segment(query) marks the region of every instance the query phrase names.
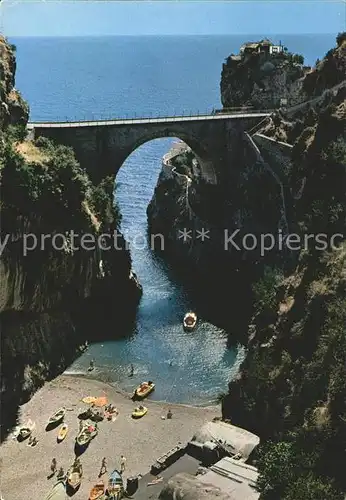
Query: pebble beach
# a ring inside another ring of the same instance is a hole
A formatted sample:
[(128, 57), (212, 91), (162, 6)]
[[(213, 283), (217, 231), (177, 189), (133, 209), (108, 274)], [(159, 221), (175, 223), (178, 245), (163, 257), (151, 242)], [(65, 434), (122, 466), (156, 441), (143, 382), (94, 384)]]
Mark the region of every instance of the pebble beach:
[[(58, 470), (62, 466), (65, 473), (75, 458), (74, 446), (79, 424), (78, 414), (89, 407), (80, 400), (87, 396), (104, 396), (120, 411), (115, 421), (104, 420), (98, 424), (99, 430), (98, 434), (80, 457), (83, 468), (83, 477), (81, 487), (72, 497), (77, 500), (88, 500), (90, 490), (97, 481), (102, 459), (106, 458), (108, 472), (101, 477), (107, 483), (109, 474), (116, 468), (120, 468), (120, 455), (126, 456), (126, 469), (123, 475), (125, 486), (127, 477), (147, 473), (154, 461), (179, 443), (185, 444), (204, 423), (220, 415), (219, 407), (194, 407), (149, 401), (150, 397), (142, 403), (148, 408), (148, 413), (139, 420), (132, 419), (131, 414), (136, 405), (131, 399), (131, 395), (122, 392), (116, 388), (103, 382), (86, 378), (67, 375), (62, 375), (45, 384), (19, 411), (18, 426), (23, 424), (30, 418), (37, 424), (33, 434), (39, 442), (33, 447), (27, 445), (27, 440), (18, 443), (14, 433), (10, 434), (0, 448), (1, 466), (1, 476), (0, 491), (4, 500), (43, 500), (55, 482), (55, 478), (48, 479), (52, 459), (56, 458)], [(64, 420), (70, 428), (64, 441), (57, 443), (57, 434), (60, 426), (50, 431), (45, 430), (49, 417), (61, 406), (68, 408)], [(171, 420), (164, 419), (169, 408), (173, 415)]]

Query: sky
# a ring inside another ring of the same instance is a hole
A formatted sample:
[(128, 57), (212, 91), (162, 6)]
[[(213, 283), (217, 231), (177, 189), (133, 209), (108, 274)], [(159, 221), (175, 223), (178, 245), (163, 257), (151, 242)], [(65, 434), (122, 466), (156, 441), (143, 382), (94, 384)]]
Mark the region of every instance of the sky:
[(346, 0), (289, 0), (261, 0), (195, 1), (176, 0), (136, 1), (68, 0), (0, 0), (0, 31), (8, 37), (29, 36), (86, 36), (109, 35), (192, 35), (251, 34), (260, 32), (268, 35), (275, 34), (336, 33), (346, 30)]

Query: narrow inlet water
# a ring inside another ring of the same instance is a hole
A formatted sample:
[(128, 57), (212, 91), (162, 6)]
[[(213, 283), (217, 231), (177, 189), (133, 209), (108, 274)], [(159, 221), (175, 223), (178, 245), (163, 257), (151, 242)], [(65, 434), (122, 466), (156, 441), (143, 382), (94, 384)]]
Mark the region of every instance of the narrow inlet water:
[[(156, 400), (187, 404), (206, 405), (214, 403), (219, 393), (226, 391), (228, 382), (237, 371), (244, 354), (242, 348), (232, 350), (227, 348), (227, 337), (224, 331), (203, 320), (203, 312), (199, 312), (199, 321), (196, 330), (192, 333), (183, 332), (182, 319), (185, 311), (196, 308), (181, 284), (173, 280), (166, 264), (152, 252), (146, 239), (147, 227), (146, 209), (153, 194), (161, 167), (162, 156), (168, 151), (175, 139), (154, 139), (143, 145), (131, 154), (118, 174), (116, 196), (122, 215), (121, 229), (130, 246), (133, 267), (143, 287), (143, 294), (138, 310), (135, 331), (128, 337), (117, 340), (93, 344), (66, 372), (85, 374), (91, 358), (95, 359), (96, 367), (92, 375), (116, 384), (123, 390), (131, 392), (138, 383), (150, 379), (156, 382), (156, 390), (150, 397)], [(131, 363), (134, 365), (134, 377), (129, 377)]]

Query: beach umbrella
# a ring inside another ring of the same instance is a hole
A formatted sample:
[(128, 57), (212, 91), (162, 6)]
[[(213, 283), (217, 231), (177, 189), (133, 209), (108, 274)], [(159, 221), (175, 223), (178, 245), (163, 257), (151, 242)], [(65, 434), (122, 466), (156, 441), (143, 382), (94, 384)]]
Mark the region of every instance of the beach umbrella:
[(91, 404), (95, 403), (96, 399), (97, 399), (96, 397), (88, 396), (83, 398), (82, 397), (82, 402), (86, 403), (87, 404)]
[(96, 398), (95, 402), (94, 400), (94, 405), (98, 407), (101, 407), (107, 405), (108, 402), (107, 397), (103, 396)]

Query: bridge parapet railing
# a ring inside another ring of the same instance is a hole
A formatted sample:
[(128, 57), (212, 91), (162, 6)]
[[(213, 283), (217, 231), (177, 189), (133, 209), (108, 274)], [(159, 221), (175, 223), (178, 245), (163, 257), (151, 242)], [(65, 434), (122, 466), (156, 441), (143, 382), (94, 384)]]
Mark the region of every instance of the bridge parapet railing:
[(179, 114), (171, 115), (159, 115), (153, 116), (153, 113), (149, 116), (118, 117), (114, 116), (94, 118), (95, 117), (80, 119), (82, 118), (74, 119), (66, 117), (64, 119), (46, 120), (30, 120), (29, 127), (30, 129), (30, 124), (42, 125), (46, 127), (53, 127), (57, 125), (66, 126), (81, 126), (91, 124), (95, 126), (99, 126), (104, 124), (113, 122), (118, 123), (136, 124), (141, 123), (166, 122), (184, 120), (224, 119), (228, 116), (239, 115), (253, 115), (268, 114), (273, 112), (273, 110), (247, 110), (243, 108), (234, 108), (232, 111), (229, 107), (227, 110), (217, 113), (206, 110), (206, 112), (188, 113), (183, 112)]

